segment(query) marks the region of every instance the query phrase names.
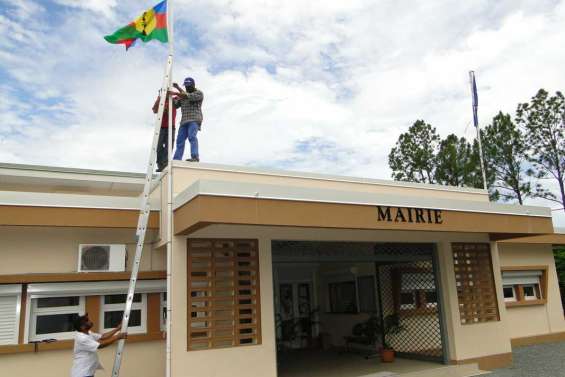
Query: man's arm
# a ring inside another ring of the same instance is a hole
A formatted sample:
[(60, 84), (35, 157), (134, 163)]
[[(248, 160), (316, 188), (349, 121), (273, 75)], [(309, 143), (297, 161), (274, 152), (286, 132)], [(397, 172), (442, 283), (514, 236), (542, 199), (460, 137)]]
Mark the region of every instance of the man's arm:
[(160, 96), (158, 96), (152, 108), (153, 113), (155, 113), (155, 115), (158, 111), (159, 104), (160, 98)]
[(121, 322), (117, 327), (101, 335), (100, 339), (98, 340), (100, 341), (108, 339), (117, 333), (121, 330)]
[(101, 349), (106, 347), (112, 344), (121, 339), (126, 339), (127, 337), (127, 333), (119, 333), (111, 336), (105, 339), (101, 338), (98, 341), (99, 345), (98, 348)]
[(199, 102), (203, 100), (203, 94), (200, 90), (196, 90), (190, 93), (186, 93), (186, 99), (187, 97), (189, 101), (194, 102)]

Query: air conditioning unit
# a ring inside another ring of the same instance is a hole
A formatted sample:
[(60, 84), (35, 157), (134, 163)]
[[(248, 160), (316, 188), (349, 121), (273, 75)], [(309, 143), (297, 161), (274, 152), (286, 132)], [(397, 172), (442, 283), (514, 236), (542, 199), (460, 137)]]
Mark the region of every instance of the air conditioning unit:
[(112, 272), (125, 271), (126, 253), (126, 246), (123, 244), (79, 244), (78, 271), (81, 272)]

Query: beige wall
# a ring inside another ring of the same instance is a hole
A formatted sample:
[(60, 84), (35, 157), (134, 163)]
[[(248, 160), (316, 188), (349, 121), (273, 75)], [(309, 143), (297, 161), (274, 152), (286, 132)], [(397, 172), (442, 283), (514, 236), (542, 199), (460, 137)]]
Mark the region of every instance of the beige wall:
[(253, 173), (192, 169), (188, 167), (175, 167), (174, 174), (174, 191), (175, 195), (183, 191), (193, 183), (200, 179), (267, 184), (303, 187), (321, 189), (364, 192), (397, 195), (432, 197), (440, 197), (446, 199), (471, 200), (475, 201), (488, 202), (488, 196), (484, 193), (476, 191), (472, 192), (454, 189), (443, 189), (439, 186), (428, 185), (424, 185), (420, 188), (406, 187), (392, 181), (390, 184), (361, 183), (336, 180), (330, 180), (301, 178), (299, 172), (294, 172), (292, 176), (268, 175)]
[[(507, 353), (511, 352), (510, 338), (507, 336), (505, 324), (506, 319), (503, 307), (500, 267), (496, 245), (491, 242), (491, 250), (494, 275), (500, 313), (500, 321), (462, 325), (460, 321), (452, 252), (450, 241), (439, 242), (439, 250), (441, 278), (444, 299), (448, 302), (447, 309), (447, 319), (450, 354), (452, 360), (463, 360), (485, 356)], [(487, 236), (471, 242), (488, 242)], [(464, 239), (455, 239), (451, 242), (468, 241)]]
[[(36, 353), (4, 354), (0, 354), (0, 375), (4, 377), (12, 376), (17, 377), (64, 377), (69, 376), (72, 363), (72, 350), (50, 350)], [(151, 341), (147, 342), (126, 344), (122, 366), (120, 372), (120, 377), (156, 377), (163, 376), (165, 367), (164, 341)], [(96, 373), (96, 377), (110, 377), (115, 353), (115, 345), (98, 351), (101, 362), (105, 369)]]
[[(235, 232), (223, 232), (223, 237), (244, 238), (258, 238), (260, 254), (259, 262), (260, 270), (261, 314), (262, 344), (258, 345), (211, 350), (187, 352), (187, 282), (186, 237), (175, 237), (173, 243), (173, 259), (172, 310), (172, 376), (177, 377), (240, 377), (276, 377), (276, 359), (274, 329), (274, 318), (272, 292), (272, 266), (270, 248), (270, 240), (265, 237), (258, 237), (259, 233), (252, 231), (237, 231)], [(200, 232), (198, 237), (220, 237), (219, 233)]]
[[(275, 362), (276, 358), (274, 328), (273, 299), (271, 267), (271, 240), (275, 239), (397, 242), (434, 242), (438, 244), (441, 262), (440, 271), (442, 286), (442, 298), (446, 304), (450, 359), (457, 360), (511, 352), (510, 342), (502, 322), (496, 322), (461, 326), (459, 319), (458, 305), (450, 242), (488, 242), (488, 236), (484, 234), (476, 234), (425, 232), (342, 230), (276, 227), (213, 225), (195, 232), (191, 237), (259, 238), (261, 265), (262, 345), (257, 346), (190, 352), (186, 352), (186, 237), (175, 237), (173, 267), (174, 280), (173, 285), (173, 377), (241, 376), (250, 377), (276, 377)], [(499, 268), (498, 258), (493, 257), (496, 272)], [(251, 372), (247, 364), (253, 359), (254, 367)], [(222, 364), (216, 361), (223, 360)]]
[[(0, 226), (0, 274), (45, 273), (68, 273), (77, 272), (78, 260), (78, 250), (79, 244), (95, 243), (111, 243), (126, 244), (129, 267), (133, 262), (135, 251), (135, 229), (68, 228), (58, 227), (34, 227)], [(152, 243), (146, 243), (141, 265), (141, 270), (164, 270), (166, 266), (166, 252), (160, 249), (151, 251)], [(147, 233), (146, 242), (152, 242), (156, 236), (154, 231)]]
[(500, 265), (504, 267), (521, 266), (548, 266), (548, 281), (547, 304), (543, 305), (520, 307), (513, 307), (505, 309), (507, 320), (507, 324), (506, 328), (510, 338), (516, 338), (560, 332), (565, 331), (565, 320), (563, 314), (563, 309), (560, 296), (557, 276), (551, 245), (541, 245), (531, 244), (527, 245), (511, 244), (499, 245), (500, 261)]

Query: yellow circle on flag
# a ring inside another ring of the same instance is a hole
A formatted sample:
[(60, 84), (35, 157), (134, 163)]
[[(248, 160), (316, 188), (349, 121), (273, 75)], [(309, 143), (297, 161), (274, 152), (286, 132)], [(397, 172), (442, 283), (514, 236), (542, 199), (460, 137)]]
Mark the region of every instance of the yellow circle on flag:
[(155, 29), (157, 21), (155, 15), (154, 9), (152, 9), (145, 12), (138, 18), (134, 21), (135, 27), (137, 31), (143, 33), (144, 35), (148, 35)]

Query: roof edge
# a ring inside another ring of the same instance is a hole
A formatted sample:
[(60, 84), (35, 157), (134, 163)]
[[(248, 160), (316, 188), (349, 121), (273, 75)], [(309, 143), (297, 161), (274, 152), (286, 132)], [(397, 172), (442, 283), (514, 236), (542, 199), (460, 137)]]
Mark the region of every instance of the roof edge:
[(269, 169), (256, 167), (203, 163), (196, 163), (181, 161), (173, 161), (173, 167), (201, 170), (219, 171), (237, 173), (252, 174), (315, 180), (326, 181), (331, 181), (364, 184), (411, 188), (441, 191), (460, 192), (481, 195), (488, 195), (488, 191), (483, 189), (464, 187), (447, 186), (436, 184), (430, 184), (379, 179), (355, 177), (317, 173), (282, 170), (278, 169)]
[(176, 210), (199, 195), (263, 199), (297, 201), (374, 206), (384, 206), (410, 208), (431, 208), (449, 211), (499, 214), (551, 218), (551, 211), (548, 207), (528, 206), (522, 206), (497, 203), (435, 198), (424, 198), (413, 196), (391, 195), (322, 189), (318, 189), (264, 184), (209, 180), (198, 180), (175, 197), (173, 207)]

